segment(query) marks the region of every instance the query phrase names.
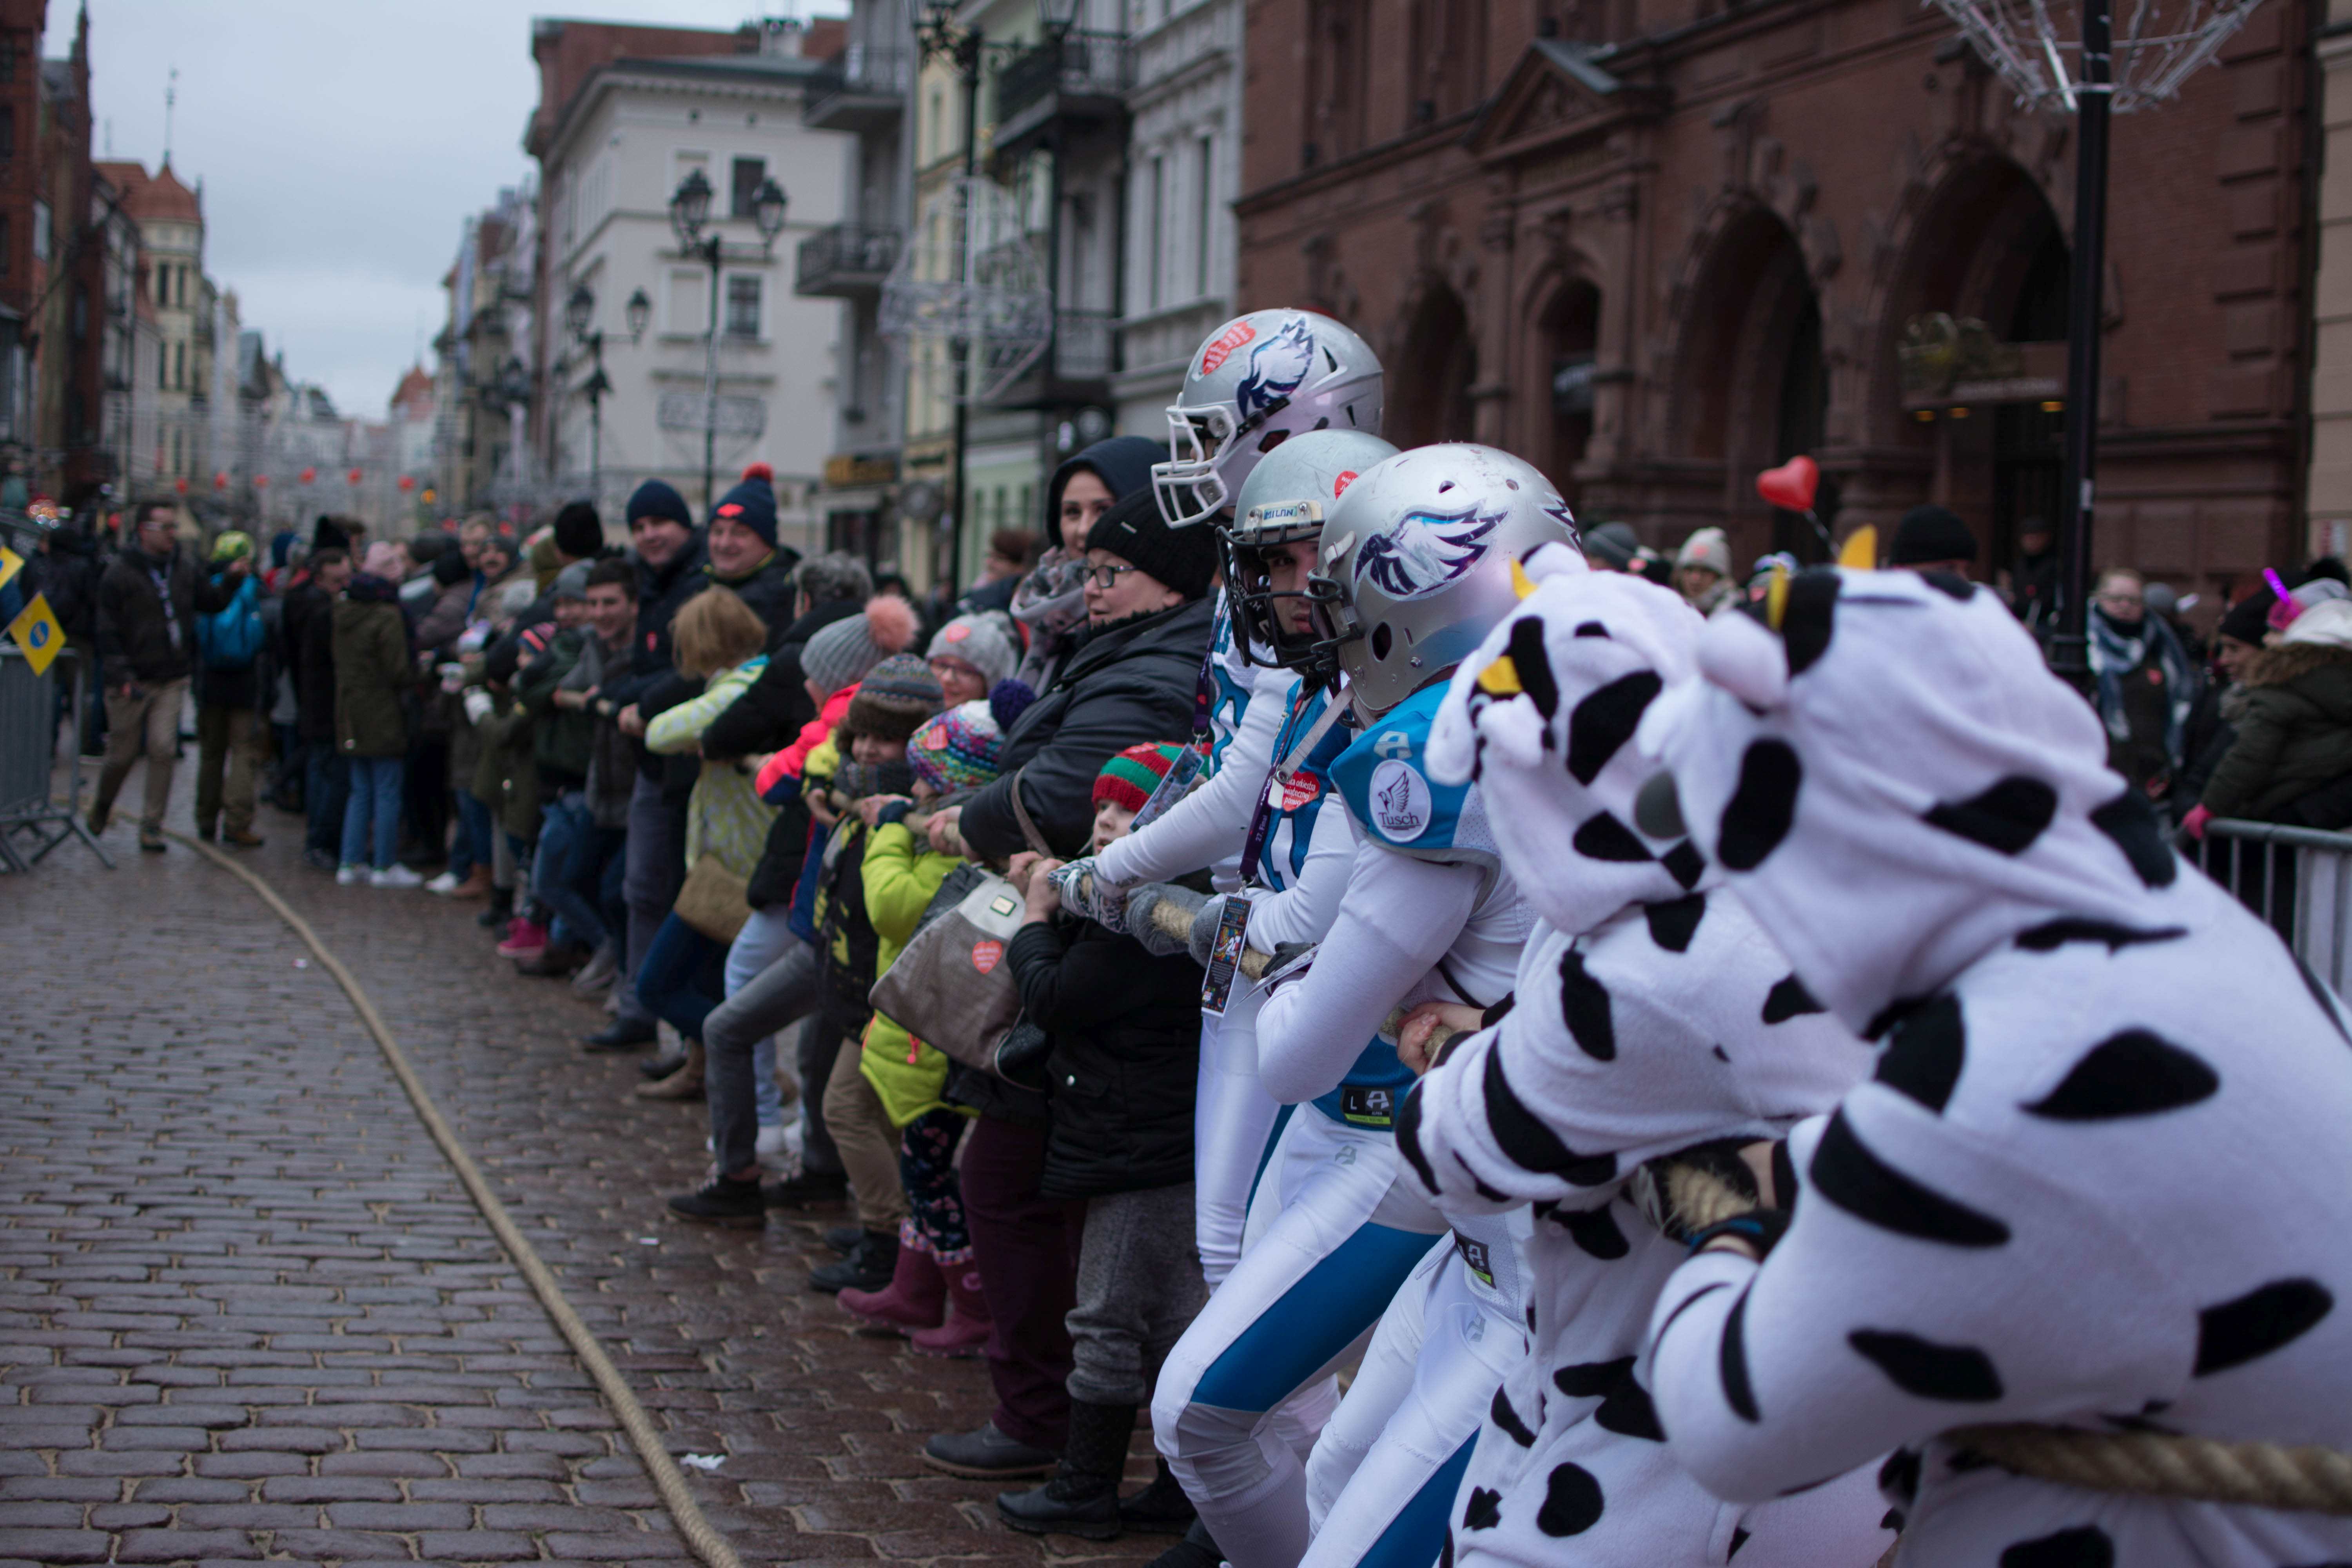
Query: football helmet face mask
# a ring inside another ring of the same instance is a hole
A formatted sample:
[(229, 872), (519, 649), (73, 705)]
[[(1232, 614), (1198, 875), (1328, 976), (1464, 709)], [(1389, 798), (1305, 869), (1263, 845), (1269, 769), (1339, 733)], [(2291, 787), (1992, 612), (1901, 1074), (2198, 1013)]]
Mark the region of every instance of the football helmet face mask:
[(1166, 523), (1176, 528), (1209, 521), (1235, 501), (1250, 472), (1263, 457), (1292, 437), (1322, 428), (1379, 432), (1382, 405), (1382, 373), (1378, 358), (1358, 334), (1328, 317), (1305, 310), (1276, 309), (1251, 312), (1220, 327), (1196, 350), (1176, 402), (1168, 408), (1171, 458), (1152, 468), (1155, 498)]
[(1329, 657), (1347, 676), (1355, 707), (1368, 718), (1377, 717), (1454, 668), (1518, 603), (1514, 567), (1546, 542), (1581, 547), (1571, 512), (1549, 479), (1530, 465), (1499, 449), (1471, 444), (1445, 444), (1412, 449), (1388, 459), (1352, 482), (1325, 521), (1313, 587), (1314, 608)]
[(1397, 453), (1392, 444), (1362, 431), (1315, 430), (1287, 439), (1258, 462), (1240, 489), (1232, 520), (1218, 526), (1221, 551), (1237, 648), (1245, 663), (1294, 669), (1319, 685), (1335, 680), (1338, 670), (1322, 637), (1295, 629), (1297, 607), (1313, 597), (1312, 578), (1296, 578), (1297, 586), (1275, 587), (1275, 574), (1288, 546), (1313, 543), (1321, 534), (1324, 521), (1356, 478)]

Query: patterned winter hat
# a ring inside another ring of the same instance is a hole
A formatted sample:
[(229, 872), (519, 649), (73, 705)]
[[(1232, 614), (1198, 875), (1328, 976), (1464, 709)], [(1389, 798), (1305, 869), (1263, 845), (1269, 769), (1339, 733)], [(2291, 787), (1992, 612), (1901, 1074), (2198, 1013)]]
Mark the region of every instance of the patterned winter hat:
[(1012, 675), (1019, 661), (1020, 650), (997, 615), (982, 612), (960, 616), (948, 622), (932, 639), (926, 653), (927, 660), (952, 659), (975, 670), (990, 687)]
[(1000, 771), (999, 761), (1003, 737), (985, 700), (974, 700), (938, 714), (918, 728), (908, 743), (908, 757), (915, 779), (942, 795), (980, 787), (996, 779)]
[(922, 659), (902, 652), (881, 660), (863, 676), (840, 726), (846, 734), (904, 742), (923, 722), (940, 710), (944, 700), (940, 683)]
[(1110, 759), (1098, 774), (1092, 791), (1092, 803), (1097, 806), (1108, 799), (1133, 812), (1141, 808), (1186, 748), (1171, 742), (1145, 742), (1127, 748)]

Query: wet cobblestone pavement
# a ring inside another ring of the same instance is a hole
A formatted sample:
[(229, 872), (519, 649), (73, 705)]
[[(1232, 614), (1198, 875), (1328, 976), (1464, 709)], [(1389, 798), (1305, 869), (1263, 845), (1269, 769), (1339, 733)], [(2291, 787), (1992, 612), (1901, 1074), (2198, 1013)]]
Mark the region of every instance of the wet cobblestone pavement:
[[(67, 845), (29, 877), (0, 879), (0, 934), (11, 961), (0, 1119), (0, 1568), (21, 1563), (670, 1562), (690, 1557), (617, 1423), (431, 1142), (341, 990), (250, 889), (184, 847), (147, 857), (121, 821), (106, 837), (119, 871)], [(271, 841), (249, 858), (364, 985), (452, 1125), (678, 1453), (725, 1455), (715, 1474), (688, 1473), (707, 1514), (747, 1563), (1052, 1563), (1150, 1558), (1166, 1541), (1140, 1536), (1108, 1546), (1011, 1533), (995, 1521), (992, 1485), (937, 1475), (917, 1458), (925, 1436), (979, 1425), (991, 1405), (982, 1364), (918, 1358), (900, 1342), (858, 1336), (832, 1300), (803, 1289), (833, 1212), (747, 1234), (668, 1223), (660, 1199), (700, 1179), (704, 1108), (631, 1100), (635, 1059), (583, 1057), (573, 1041), (604, 1016), (561, 984), (519, 978), (462, 906), (415, 892), (343, 887), (299, 864), (299, 823), (265, 806), (257, 826)]]

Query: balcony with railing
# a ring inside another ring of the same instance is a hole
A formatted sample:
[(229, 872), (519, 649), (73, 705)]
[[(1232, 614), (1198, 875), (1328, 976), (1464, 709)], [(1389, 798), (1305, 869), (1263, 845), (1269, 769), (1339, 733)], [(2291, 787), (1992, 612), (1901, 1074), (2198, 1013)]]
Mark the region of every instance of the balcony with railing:
[(992, 143), (1000, 153), (1018, 153), (1042, 141), (1056, 124), (1121, 127), (1125, 121), (1125, 95), (1133, 83), (1133, 49), (1124, 35), (1076, 30), (1045, 39), (1006, 60), (995, 78), (997, 126)]
[(1049, 409), (1103, 405), (1111, 401), (1110, 378), (1118, 367), (1117, 349), (1118, 313), (1105, 310), (1060, 310), (1055, 312), (1054, 337), (1037, 362), (992, 402), (997, 407)]
[(860, 132), (885, 129), (903, 112), (906, 99), (912, 87), (915, 66), (914, 52), (910, 47), (851, 44), (808, 80), (803, 101), (803, 123), (816, 129)]
[(797, 249), (794, 290), (797, 295), (856, 299), (876, 294), (899, 258), (902, 237), (899, 229), (845, 223), (822, 230), (801, 242)]

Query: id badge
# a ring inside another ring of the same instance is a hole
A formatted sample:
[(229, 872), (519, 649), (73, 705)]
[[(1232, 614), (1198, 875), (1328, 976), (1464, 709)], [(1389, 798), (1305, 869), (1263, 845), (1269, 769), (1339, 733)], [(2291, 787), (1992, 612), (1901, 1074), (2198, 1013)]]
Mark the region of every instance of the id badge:
[(1129, 828), (1129, 834), (1139, 832), (1163, 815), (1186, 795), (1202, 773), (1205, 761), (1198, 747), (1187, 747), (1174, 762), (1141, 807), (1138, 810)]
[(1244, 935), (1252, 906), (1247, 900), (1235, 896), (1224, 900), (1202, 987), (1201, 1004), (1203, 1012), (1221, 1016), (1226, 1011), (1240, 972)]

